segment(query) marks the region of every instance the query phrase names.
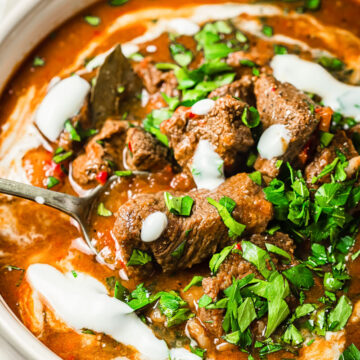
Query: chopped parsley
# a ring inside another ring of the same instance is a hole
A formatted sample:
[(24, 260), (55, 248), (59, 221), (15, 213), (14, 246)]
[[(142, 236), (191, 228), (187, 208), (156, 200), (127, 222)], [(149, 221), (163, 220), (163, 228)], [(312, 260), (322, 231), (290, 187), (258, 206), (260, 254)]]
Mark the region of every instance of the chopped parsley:
[(100, 17), (96, 16), (86, 15), (88, 16), (84, 16), (84, 18), (85, 22), (92, 26), (96, 27), (96, 26), (100, 25), (101, 21)]
[(123, 177), (127, 177), (133, 175), (133, 171), (129, 170), (117, 170), (119, 171), (115, 171), (114, 173), (116, 176)]
[(207, 201), (217, 209), (219, 214), (227, 228), (229, 229), (229, 236), (232, 237), (237, 237), (241, 235), (245, 229), (246, 226), (238, 222), (231, 216), (231, 212), (229, 212), (227, 208), (219, 202), (217, 202), (211, 198), (207, 197)]
[(274, 53), (277, 55), (283, 55), (288, 53), (288, 51), (286, 47), (282, 45), (276, 44), (274, 46)]
[(195, 275), (189, 283), (183, 290), (185, 292), (189, 290), (192, 286), (200, 286), (202, 283), (203, 277), (201, 276)]
[(183, 45), (177, 43), (173, 43), (171, 44), (170, 45), (170, 52), (172, 56), (176, 63), (182, 67), (186, 67), (187, 66), (192, 62), (193, 56), (193, 55), (191, 51), (186, 49)]
[(157, 109), (153, 110), (150, 114), (149, 113), (143, 123), (144, 129), (148, 132), (149, 132), (153, 135), (162, 143), (166, 146), (169, 146), (167, 136), (160, 131), (160, 126), (163, 121), (168, 119), (171, 117), (172, 113), (173, 112), (169, 109), (164, 108), (160, 109)]
[(129, 1), (130, 0), (108, 0), (108, 4), (112, 6), (119, 6), (123, 5)]
[(35, 56), (33, 60), (33, 66), (36, 67), (43, 67), (45, 64), (45, 60), (42, 58), (38, 56)]
[(65, 129), (70, 135), (71, 140), (73, 140), (79, 142), (81, 141), (81, 138), (77, 131), (71, 122), (72, 121), (68, 119), (65, 123)]
[(97, 210), (97, 214), (100, 216), (107, 217), (109, 217), (113, 215), (112, 212), (105, 207), (104, 203), (100, 202), (102, 203), (99, 203)]
[(339, 360), (360, 360), (360, 352), (357, 347), (353, 344), (351, 344), (351, 345), (347, 347), (343, 353), (339, 358)]
[(57, 164), (69, 159), (73, 154), (73, 152), (72, 151), (68, 151), (66, 152), (62, 152), (57, 154), (53, 157), (53, 161)]
[(262, 29), (262, 33), (266, 36), (268, 37), (272, 37), (274, 33), (273, 28), (271, 26), (267, 25), (263, 25)]
[(127, 264), (129, 266), (140, 265), (144, 265), (152, 261), (152, 259), (150, 255), (149, 254), (138, 249), (134, 249)]
[(49, 176), (47, 179), (47, 188), (50, 189), (60, 183), (60, 180), (59, 180), (53, 176)]
[(182, 256), (184, 252), (186, 244), (186, 240), (184, 240), (184, 241), (180, 243), (176, 249), (171, 253), (171, 256), (177, 259), (180, 259)]
[(186, 216), (190, 216), (194, 201), (190, 196), (176, 197), (172, 196), (169, 192), (164, 192), (164, 195), (165, 203), (167, 207), (170, 212), (176, 215)]
[(252, 128), (257, 127), (260, 123), (260, 117), (259, 113), (257, 109), (251, 106), (249, 107), (245, 107), (243, 113), (241, 117), (242, 121), (247, 127)]

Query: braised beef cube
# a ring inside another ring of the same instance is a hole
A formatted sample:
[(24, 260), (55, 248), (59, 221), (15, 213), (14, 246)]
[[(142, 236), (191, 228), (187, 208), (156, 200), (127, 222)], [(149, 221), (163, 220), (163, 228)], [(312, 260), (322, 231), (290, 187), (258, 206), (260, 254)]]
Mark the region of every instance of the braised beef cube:
[[(309, 164), (307, 166), (305, 170), (305, 177), (309, 186), (316, 187), (321, 184), (332, 181), (330, 173), (320, 178), (316, 178), (326, 166), (331, 164), (338, 156), (338, 152), (344, 155), (349, 163), (345, 170), (346, 174), (350, 177), (355, 174), (360, 167), (360, 157), (353, 144), (351, 139), (346, 135), (345, 131), (340, 130), (336, 133), (329, 146), (322, 149), (319, 144), (314, 160)], [(314, 177), (318, 180), (313, 184), (312, 182)]]
[(160, 169), (169, 163), (167, 159), (168, 157), (168, 149), (149, 133), (140, 128), (132, 127), (127, 132), (126, 143), (129, 150), (127, 153), (126, 160), (128, 167), (133, 170), (142, 170), (146, 171)]
[(255, 84), (255, 92), (257, 103), (257, 108), (259, 112), (263, 128), (266, 129), (273, 125), (279, 124), (284, 125), (288, 132), (290, 139), (287, 144), (283, 155), (269, 159), (259, 156), (255, 164), (255, 169), (260, 171), (264, 175), (271, 178), (277, 177), (279, 169), (276, 165), (278, 160), (291, 163), (299, 154), (317, 127), (319, 120), (315, 115), (314, 111), (316, 107), (315, 103), (305, 94), (297, 89), (289, 83), (282, 83), (276, 80), (273, 76), (262, 74)]
[[(188, 193), (172, 193), (173, 196), (179, 197), (189, 195), (194, 201), (190, 217), (180, 216), (170, 212), (166, 205), (163, 192), (152, 194), (145, 194), (134, 197), (121, 206), (115, 215), (116, 220), (113, 232), (119, 244), (119, 256), (126, 264), (135, 248), (151, 253), (155, 261), (162, 267), (163, 271), (173, 271), (177, 269), (189, 268), (203, 261), (213, 254), (216, 250), (234, 242), (235, 238), (229, 235), (229, 230), (225, 225), (216, 208), (208, 202), (207, 198), (211, 198), (218, 202), (223, 196), (231, 197), (236, 204), (231, 216), (240, 223), (246, 225), (245, 233), (251, 234), (264, 231), (272, 216), (272, 205), (265, 200), (262, 189), (251, 180), (247, 174), (242, 173), (229, 178), (214, 191), (200, 190), (195, 190)], [(156, 212), (166, 213), (167, 225), (159, 237), (151, 242), (142, 242), (142, 225), (148, 216)]]
[(224, 85), (214, 90), (209, 94), (208, 98), (215, 98), (222, 97), (226, 95), (230, 95), (247, 103), (251, 105), (255, 105), (254, 86), (254, 82), (251, 75), (243, 75), (240, 80), (236, 80), (230, 84)]
[(238, 155), (247, 152), (254, 142), (249, 128), (242, 123), (241, 116), (246, 106), (244, 102), (236, 99), (229, 95), (227, 95), (216, 100), (214, 105), (207, 115), (194, 115), (188, 108), (180, 107), (169, 120), (164, 121), (161, 126), (161, 131), (167, 135), (170, 147), (173, 149), (175, 158), (180, 165), (185, 170), (191, 171), (191, 163), (198, 144), (200, 140), (208, 140), (212, 145), (216, 153), (218, 153), (224, 162), (225, 171), (231, 172), (233, 168), (237, 165)]
[(178, 83), (173, 71), (163, 72), (157, 69), (154, 63), (150, 57), (147, 57), (139, 63), (134, 66), (134, 70), (143, 82), (146, 89), (150, 94), (154, 94), (158, 92), (163, 92), (167, 95), (171, 97), (179, 95), (179, 91), (177, 88)]
[(112, 120), (106, 120), (100, 132), (92, 138), (90, 140), (85, 147), (85, 152), (77, 157), (72, 164), (72, 175), (75, 181), (82, 185), (84, 185), (96, 180), (96, 175), (103, 171), (109, 173), (111, 172), (113, 163), (120, 164), (122, 163), (122, 155), (125, 143), (126, 135), (129, 125), (127, 121)]

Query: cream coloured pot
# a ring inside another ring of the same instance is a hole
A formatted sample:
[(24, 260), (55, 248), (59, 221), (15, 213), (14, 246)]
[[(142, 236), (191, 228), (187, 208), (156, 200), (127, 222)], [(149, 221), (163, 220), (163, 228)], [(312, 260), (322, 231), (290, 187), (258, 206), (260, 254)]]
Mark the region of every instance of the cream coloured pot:
[[(7, 82), (30, 51), (47, 35), (56, 27), (69, 18), (81, 10), (97, 1), (97, 0), (22, 0), (16, 5), (6, 17), (0, 19), (0, 94)], [(6, 343), (0, 337), (0, 347), (3, 353), (0, 353), (2, 360), (9, 359), (44, 360), (59, 360), (60, 358), (51, 351), (32, 335), (18, 319), (0, 296), (0, 334), (21, 356), (17, 355), (15, 351), (7, 347)], [(0, 5), (4, 5), (4, 1), (0, 0)]]

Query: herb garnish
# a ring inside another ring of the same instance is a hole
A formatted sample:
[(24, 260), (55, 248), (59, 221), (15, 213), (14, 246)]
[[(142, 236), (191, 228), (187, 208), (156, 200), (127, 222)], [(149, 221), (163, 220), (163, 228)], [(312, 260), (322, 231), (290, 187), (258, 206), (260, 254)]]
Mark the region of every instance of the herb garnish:
[(231, 215), (232, 210), (231, 212), (225, 206), (221, 204), (221, 200), (217, 202), (211, 198), (207, 197), (207, 201), (216, 208), (225, 225), (228, 227), (229, 231), (229, 236), (232, 237), (236, 237), (241, 235), (245, 229), (246, 226), (236, 221)]
[(104, 203), (100, 202), (102, 203), (99, 203), (97, 210), (97, 214), (100, 216), (107, 217), (112, 216), (112, 212), (106, 208), (105, 207)]
[(169, 192), (164, 192), (164, 195), (165, 203), (167, 207), (170, 212), (176, 215), (186, 216), (190, 216), (192, 208), (194, 201), (190, 196), (176, 197), (172, 196)]
[(138, 249), (134, 249), (127, 264), (129, 266), (140, 265), (144, 265), (153, 260), (149, 254)]
[(56, 178), (52, 176), (49, 176), (47, 179), (47, 188), (50, 189), (60, 183), (60, 181)]
[(84, 16), (84, 18), (85, 22), (86, 22), (90, 25), (95, 27), (99, 25), (100, 25), (101, 21), (100, 17), (96, 16), (86, 15), (88, 16)]

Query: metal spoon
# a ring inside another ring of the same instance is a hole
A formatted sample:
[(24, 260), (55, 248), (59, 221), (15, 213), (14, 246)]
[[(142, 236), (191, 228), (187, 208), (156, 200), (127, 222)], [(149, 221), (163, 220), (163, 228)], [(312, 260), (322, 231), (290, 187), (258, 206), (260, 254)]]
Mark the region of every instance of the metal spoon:
[[(63, 193), (53, 191), (25, 184), (10, 180), (0, 178), (0, 193), (15, 196), (34, 201), (35, 202), (55, 208), (67, 214), (76, 220), (79, 224), (87, 244), (94, 253), (97, 253), (91, 243), (91, 239), (89, 235), (91, 215), (99, 197), (108, 189), (109, 185), (121, 177), (114, 175), (109, 178), (106, 184), (102, 186), (100, 185), (93, 189), (87, 196), (81, 197), (77, 197)], [(147, 175), (147, 172), (139, 171), (133, 171), (132, 175)]]

